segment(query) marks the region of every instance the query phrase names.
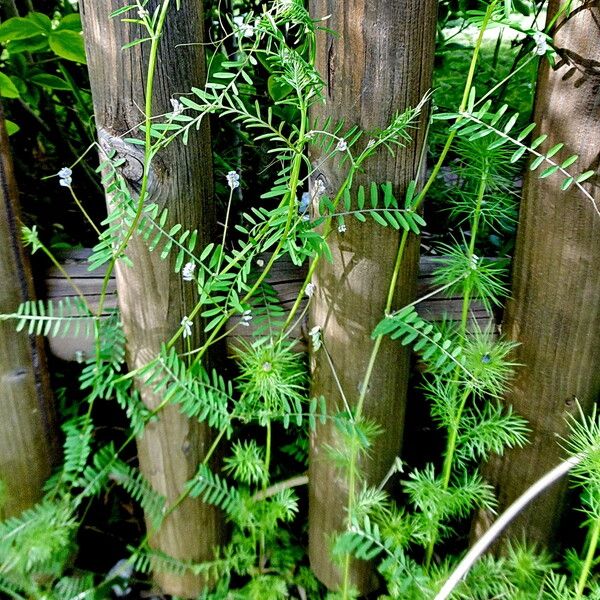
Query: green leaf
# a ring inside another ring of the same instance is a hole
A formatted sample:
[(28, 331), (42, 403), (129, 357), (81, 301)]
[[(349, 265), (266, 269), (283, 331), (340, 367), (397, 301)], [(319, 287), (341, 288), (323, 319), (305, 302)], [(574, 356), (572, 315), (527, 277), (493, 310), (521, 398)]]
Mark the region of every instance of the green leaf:
[(55, 30), (51, 35), (49, 39), (50, 48), (59, 56), (68, 60), (81, 63), (86, 65), (86, 58), (83, 38), (81, 34), (70, 30)]
[(573, 164), (578, 160), (578, 155), (573, 155), (569, 157), (560, 165), (562, 169), (566, 169), (567, 168)]
[(591, 177), (595, 174), (595, 170), (589, 170), (585, 172), (576, 177), (575, 180), (577, 183), (581, 183), (585, 181)]
[(17, 98), (20, 96), (19, 92), (17, 88), (13, 82), (8, 76), (1, 72), (0, 73), (0, 96), (8, 98)]
[(549, 158), (553, 156), (564, 147), (564, 143), (558, 143), (549, 150), (547, 152), (545, 157)]
[(474, 107), (476, 95), (476, 90), (473, 86), (470, 90), (468, 99), (467, 110), (468, 113), (472, 113)]
[(272, 75), (268, 78), (268, 90), (269, 94), (275, 102), (281, 101), (289, 95), (293, 91), (293, 87), (288, 84), (279, 77)]
[(378, 188), (376, 182), (371, 183), (370, 191), (371, 207), (376, 208), (378, 204)]
[(545, 160), (545, 156), (541, 155), (542, 156), (539, 156), (532, 162), (530, 166), (530, 170), (533, 171), (537, 169), (544, 161)]
[(520, 113), (514, 113), (509, 119), (505, 125), (503, 129), (503, 133), (507, 134), (511, 131), (515, 124), (518, 118), (519, 114)]
[(406, 192), (405, 205), (406, 208), (410, 208), (412, 205), (412, 201), (415, 194), (416, 188), (416, 182), (417, 181), (413, 180), (408, 183)]
[(553, 165), (544, 170), (539, 176), (542, 179), (550, 176), (555, 173), (559, 170), (559, 166), (557, 165)]
[(542, 134), (534, 140), (531, 144), (531, 148), (534, 149), (536, 148), (546, 140), (548, 136), (547, 134)]
[(20, 17), (14, 17), (5, 21), (0, 27), (0, 42), (5, 42), (11, 40), (21, 40), (37, 36), (41, 33), (45, 33), (45, 30), (37, 23), (33, 20)]
[(520, 132), (516, 139), (519, 141), (521, 141), (525, 138), (535, 129), (536, 125), (535, 123), (531, 123), (525, 128)]
[(490, 123), (491, 126), (495, 126), (496, 124), (501, 118), (505, 113), (509, 107), (508, 106), (507, 104), (503, 104), (493, 117)]
[(36, 84), (44, 87), (56, 90), (68, 91), (71, 89), (68, 83), (63, 79), (57, 76), (51, 74), (41, 73), (31, 77), (31, 81)]
[(14, 122), (7, 119), (8, 120), (5, 120), (6, 129), (8, 134), (8, 136), (10, 136), (16, 133), (20, 130), (20, 126), (15, 123)]
[(363, 210), (365, 203), (365, 191), (364, 186), (360, 185), (358, 189), (357, 200), (357, 205), (359, 210)]
[(524, 146), (519, 148), (514, 152), (510, 158), (510, 162), (513, 163), (517, 162), (525, 153), (528, 149)]
[(32, 53), (45, 50), (48, 48), (48, 37), (44, 35), (38, 35), (38, 36), (21, 40), (10, 41), (7, 45), (8, 54), (14, 55), (25, 52), (29, 52)]
[(562, 182), (561, 186), (561, 190), (565, 191), (572, 185), (574, 181), (574, 177), (568, 177)]
[(38, 12), (32, 12), (27, 15), (27, 19), (31, 20), (39, 29), (41, 33), (50, 34), (52, 27), (52, 23), (49, 17), (45, 14)]
[(63, 17), (60, 22), (56, 29), (59, 30), (70, 30), (78, 32), (82, 32), (82, 27), (81, 18), (79, 13), (73, 13)]
[(383, 217), (378, 213), (374, 211), (370, 213), (372, 217), (376, 222), (385, 227), (387, 227), (387, 223)]

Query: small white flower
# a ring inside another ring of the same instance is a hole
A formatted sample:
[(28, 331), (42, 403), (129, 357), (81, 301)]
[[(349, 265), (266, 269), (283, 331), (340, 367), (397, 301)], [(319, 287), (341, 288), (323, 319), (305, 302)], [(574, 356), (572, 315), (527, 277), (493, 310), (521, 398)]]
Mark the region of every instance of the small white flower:
[(311, 342), (313, 346), (313, 350), (315, 351), (319, 350), (322, 345), (321, 326), (315, 326), (309, 331), (309, 335), (311, 339)]
[(60, 185), (66, 187), (70, 187), (72, 183), (72, 170), (67, 167), (63, 167), (58, 171), (59, 183)]
[(314, 294), (316, 289), (316, 285), (311, 282), (312, 283), (308, 283), (305, 289), (305, 294), (308, 298), (312, 298)]
[(471, 258), (470, 267), (472, 270), (476, 270), (478, 267), (479, 258), (477, 255), (473, 254)]
[(338, 229), (338, 233), (342, 234), (345, 233), (347, 229), (345, 224), (346, 223), (342, 222), (338, 225), (337, 231)]
[(231, 171), (226, 174), (227, 183), (231, 190), (233, 190), (237, 188), (240, 184), (239, 185), (240, 178), (239, 174), (234, 171)]
[(194, 272), (196, 268), (195, 264), (191, 262), (187, 262), (189, 263), (186, 263), (182, 271), (182, 279), (185, 281), (192, 281), (194, 278)]
[(181, 321), (181, 325), (183, 328), (183, 333), (182, 331), (183, 338), (191, 337), (192, 333), (192, 328), (193, 322), (186, 316), (185, 315)]
[(376, 143), (374, 139), (370, 139), (367, 145), (367, 149), (368, 149), (372, 148), (375, 144)]
[(258, 267), (262, 268), (263, 267), (265, 263), (263, 259), (257, 259), (256, 263)]
[(248, 327), (249, 326), (252, 319), (251, 310), (247, 310), (243, 312), (240, 322), (240, 325)]
[(177, 99), (171, 97), (170, 102), (173, 109), (172, 114), (173, 116), (177, 116), (183, 113), (184, 109), (184, 105)]
[(241, 33), (243, 37), (252, 37), (255, 32), (254, 26), (249, 23), (245, 22), (243, 16), (235, 16), (233, 19), (234, 23), (237, 27), (239, 32)]
[(138, 10), (138, 17), (142, 20), (144, 20), (149, 17), (149, 13), (148, 10), (142, 7), (141, 6)]
[(342, 138), (338, 142), (336, 146), (336, 151), (343, 152), (345, 152), (348, 148), (348, 146), (346, 140)]
[(325, 183), (320, 179), (319, 179), (315, 182), (314, 187), (314, 195), (316, 198), (320, 198), (325, 192)]
[(272, 371), (272, 365), (270, 362), (266, 362), (262, 364), (263, 371), (268, 372)]
[(118, 597), (128, 596), (132, 589), (127, 585), (133, 573), (133, 564), (125, 559), (121, 559), (111, 568), (107, 575), (107, 581), (117, 580), (115, 584), (111, 586), (113, 593)]
[(534, 41), (536, 45), (534, 49), (534, 54), (541, 56), (546, 54), (548, 47), (547, 38), (545, 34), (541, 31), (537, 31), (532, 36)]

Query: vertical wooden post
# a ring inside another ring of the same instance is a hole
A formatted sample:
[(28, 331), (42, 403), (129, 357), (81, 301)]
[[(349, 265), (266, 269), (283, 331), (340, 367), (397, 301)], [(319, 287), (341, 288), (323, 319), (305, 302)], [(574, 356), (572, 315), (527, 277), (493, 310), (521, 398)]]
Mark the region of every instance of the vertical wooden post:
[[(48, 478), (57, 455), (57, 443), (54, 412), (43, 345), (39, 338), (22, 333), (15, 333), (13, 321), (0, 321), (0, 479), (6, 488), (6, 503), (0, 507), (0, 519), (16, 515), (41, 499), (43, 482)], [(17, 186), (14, 177), (8, 137), (6, 132), (1, 105), (0, 108), (0, 313), (14, 313), (21, 302), (33, 299), (33, 282), (29, 265), (22, 248)]]
[[(358, 125), (367, 131), (386, 126), (395, 113), (416, 105), (431, 87), (437, 2), (429, 0), (310, 0), (311, 14), (315, 19), (331, 15), (325, 25), (337, 34), (320, 32), (317, 37), (317, 67), (325, 81), (326, 104), (316, 104), (312, 117), (342, 119), (348, 127)], [(397, 232), (371, 223), (359, 224), (352, 219), (344, 233), (333, 233), (329, 240), (334, 263), (323, 260), (317, 267), (314, 282), (317, 287), (310, 314), (311, 325), (321, 325), (326, 347), (349, 402), (356, 403), (372, 349), (371, 332), (384, 315), (385, 303), (400, 239)], [(349, 483), (329, 458), (327, 447), (339, 443), (334, 425), (327, 424), (319, 427), (311, 439), (309, 483), (310, 504), (309, 549), (311, 565), (318, 578), (333, 590), (340, 586), (340, 569), (331, 560), (331, 537), (344, 528)], [(384, 340), (366, 398), (364, 415), (381, 425), (386, 432), (377, 439), (366, 469), (370, 483), (379, 483), (400, 451), (402, 437), (409, 363), (409, 353), (396, 342)], [(402, 199), (408, 182), (417, 176), (418, 162), (422, 150), (427, 116), (423, 114), (413, 132), (414, 141), (393, 157), (384, 152), (370, 160), (356, 184), (392, 182), (397, 196)], [(342, 400), (325, 353), (321, 350), (312, 356), (313, 384), (311, 394), (326, 397), (329, 413), (343, 410)], [(394, 306), (401, 306), (413, 297), (418, 267), (419, 241), (411, 235), (398, 283)], [(322, 157), (316, 152), (310, 157), (313, 164), (320, 165), (316, 177), (324, 183), (328, 192), (337, 191), (342, 181), (339, 166), (330, 161), (321, 164)], [(373, 588), (369, 565), (354, 563), (352, 582), (362, 593)]]
[[(573, 186), (566, 193), (560, 190), (562, 179), (559, 174), (542, 180), (533, 172), (526, 177), (522, 202), (513, 271), (513, 293), (508, 305), (504, 328), (507, 336), (520, 344), (516, 352), (516, 361), (522, 365), (506, 401), (529, 421), (532, 432), (530, 445), (496, 458), (488, 465), (486, 475), (497, 488), (501, 507), (506, 507), (535, 480), (558, 463), (562, 455), (558, 436), (566, 434), (565, 416), (577, 413), (576, 400), (587, 410), (600, 396), (600, 278), (597, 273), (600, 262), (600, 218), (587, 198)], [(535, 112), (536, 134), (548, 134), (544, 149), (564, 141), (565, 149), (553, 159), (559, 161), (574, 153), (580, 154), (579, 170), (593, 169), (596, 173), (585, 185), (600, 204), (600, 181), (598, 177), (600, 126), (600, 44), (600, 10), (597, 3), (574, 3), (571, 15), (560, 19), (555, 29), (555, 44), (559, 55), (554, 69), (543, 59), (540, 69)], [(527, 538), (543, 545), (551, 541), (556, 531), (564, 500), (566, 481), (544, 492), (515, 522), (510, 533), (518, 536), (525, 532)], [(551, 0), (548, 15), (555, 15), (561, 3), (557, 0)], [(476, 526), (476, 534), (484, 529), (489, 518), (482, 516)]]
[[(101, 145), (116, 147), (127, 161), (123, 173), (135, 190), (142, 172), (138, 147), (125, 144), (120, 136), (140, 137), (139, 124), (143, 121), (144, 89), (149, 47), (146, 43), (122, 51), (123, 45), (143, 35), (138, 27), (108, 17), (118, 6), (110, 0), (86, 0), (81, 3), (96, 121)], [(161, 344), (171, 337), (198, 299), (193, 286), (174, 274), (174, 259), (161, 260), (158, 252), (150, 253), (145, 242), (134, 235), (126, 251), (134, 266), (117, 265), (117, 286), (120, 310), (128, 342), (128, 365), (133, 369), (145, 364), (158, 354)], [(212, 160), (208, 124), (206, 120), (198, 132), (193, 132), (186, 147), (179, 140), (171, 144), (153, 160), (149, 200), (169, 209), (169, 223), (181, 223), (187, 228), (198, 228), (200, 245), (212, 239), (216, 221), (212, 193)], [(157, 422), (148, 425), (138, 444), (140, 468), (153, 487), (171, 502), (181, 493), (184, 483), (193, 476), (200, 461), (210, 447), (212, 435), (208, 427), (189, 420), (181, 414), (175, 405), (162, 410)], [(153, 98), (154, 114), (171, 112), (170, 99), (205, 82), (203, 10), (201, 0), (183, 2), (180, 11), (172, 3), (161, 39)], [(153, 547), (176, 558), (196, 561), (209, 560), (221, 539), (221, 517), (215, 508), (193, 499), (187, 499), (169, 516), (150, 542)], [(192, 576), (179, 577), (165, 572), (156, 572), (155, 579), (165, 593), (188, 597), (197, 596), (203, 582)], [(141, 388), (143, 401), (152, 409), (161, 403), (161, 398)], [(151, 13), (159, 2), (152, 2), (147, 7)], [(192, 340), (193, 345), (201, 342), (197, 334)]]

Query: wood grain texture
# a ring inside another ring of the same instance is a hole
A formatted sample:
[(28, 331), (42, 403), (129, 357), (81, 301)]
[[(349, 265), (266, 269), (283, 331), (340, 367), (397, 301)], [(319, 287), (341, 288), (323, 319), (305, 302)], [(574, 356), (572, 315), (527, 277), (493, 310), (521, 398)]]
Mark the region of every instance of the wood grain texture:
[[(431, 85), (436, 11), (437, 2), (430, 0), (310, 0), (312, 18), (332, 17), (323, 24), (337, 33), (319, 32), (317, 43), (317, 67), (325, 82), (325, 104), (316, 104), (311, 117), (343, 119), (348, 127), (355, 124), (368, 131), (386, 127), (395, 113), (417, 105)], [(398, 233), (371, 223), (359, 224), (351, 222), (344, 234), (334, 233), (329, 239), (334, 262), (320, 261), (314, 280), (317, 290), (311, 307), (310, 326), (322, 326), (324, 340), (349, 402), (356, 402), (372, 348), (371, 332), (383, 315), (387, 292), (400, 239)], [(335, 428), (325, 424), (311, 438), (309, 484), (310, 511), (309, 522), (309, 552), (311, 565), (318, 578), (332, 590), (339, 586), (340, 570), (331, 560), (331, 537), (344, 526), (348, 486), (343, 474), (333, 466), (328, 457), (327, 447), (338, 443)], [(365, 405), (365, 416), (384, 426), (385, 433), (377, 439), (371, 459), (365, 467), (370, 483), (379, 483), (401, 449), (409, 359), (409, 352), (387, 339), (382, 345), (376, 369), (371, 380)], [(392, 181), (397, 197), (402, 197), (408, 182), (416, 177), (427, 116), (423, 114), (414, 132), (414, 142), (393, 157), (383, 152), (368, 163), (366, 172), (355, 183)], [(324, 353), (320, 351), (312, 356), (313, 384), (311, 394), (326, 397), (329, 413), (342, 409), (341, 398)], [(418, 241), (414, 236), (407, 249), (394, 303), (397, 308), (412, 299), (415, 291), (419, 252)], [(309, 158), (319, 168), (313, 180), (322, 180), (329, 195), (339, 190), (345, 170), (334, 159), (321, 164), (322, 158), (316, 150)], [(375, 586), (369, 565), (354, 563), (352, 582), (362, 593)]]
[[(0, 480), (6, 485), (7, 501), (0, 509), (0, 520), (20, 513), (41, 499), (43, 483), (49, 476), (57, 455), (57, 442), (54, 410), (43, 346), (40, 339), (23, 333), (16, 333), (14, 321), (0, 321)], [(8, 137), (6, 133), (3, 114), (0, 108), (0, 313), (11, 313), (16, 311), (20, 303), (33, 299), (33, 284), (30, 268), (21, 244), (21, 227), (18, 202), (18, 191), (14, 177)]]
[[(123, 0), (86, 0), (81, 3), (96, 121), (101, 145), (115, 147), (127, 161), (122, 170), (132, 190), (139, 190), (142, 166), (137, 147), (130, 147), (121, 140), (122, 136), (143, 137), (138, 126), (143, 121), (144, 91), (150, 44), (143, 44), (122, 52), (121, 46), (142, 36), (137, 26), (109, 18), (109, 12), (127, 3)], [(178, 328), (182, 317), (190, 312), (197, 299), (193, 286), (174, 274), (174, 257), (162, 262), (158, 252), (150, 254), (145, 243), (134, 236), (127, 250), (134, 267), (118, 265), (116, 277), (120, 310), (128, 341), (128, 363), (131, 369), (145, 364), (157, 355), (161, 344), (170, 338)], [(186, 147), (178, 139), (154, 158), (149, 200), (169, 209), (170, 223), (181, 223), (187, 228), (198, 228), (200, 246), (213, 239), (215, 228), (214, 202), (212, 196), (212, 160), (208, 125), (206, 121), (199, 131), (192, 134)], [(192, 477), (211, 443), (212, 434), (208, 428), (182, 416), (174, 405), (162, 411), (158, 421), (149, 425), (138, 442), (139, 467), (152, 486), (171, 502), (181, 493), (184, 483)], [(204, 25), (201, 0), (185, 1), (178, 12), (172, 2), (161, 41), (153, 98), (153, 114), (158, 115), (171, 110), (170, 98), (189, 91), (192, 86), (202, 87), (205, 80), (205, 66), (202, 42)], [(152, 546), (176, 558), (197, 561), (211, 559), (214, 547), (222, 541), (222, 520), (215, 508), (203, 504), (198, 500), (186, 499), (151, 539)], [(155, 580), (165, 593), (188, 597), (197, 596), (203, 582), (191, 576), (179, 577), (163, 572), (156, 572)], [(152, 409), (163, 399), (141, 388), (143, 400)], [(159, 3), (153, 0), (147, 7), (151, 13)], [(201, 343), (197, 332), (191, 344)]]
[[(566, 434), (565, 416), (577, 415), (576, 398), (587, 411), (600, 396), (600, 278), (597, 273), (600, 262), (600, 219), (587, 198), (573, 187), (567, 192), (560, 191), (561, 175), (541, 179), (532, 173), (525, 181), (513, 271), (513, 295), (508, 304), (505, 322), (505, 335), (519, 343), (515, 359), (523, 365), (506, 400), (529, 421), (532, 432), (529, 445), (520, 450), (512, 451), (488, 465), (486, 475), (497, 488), (501, 510), (508, 505), (541, 475), (556, 465), (565, 453), (560, 449), (558, 437)], [(585, 187), (600, 201), (598, 170), (600, 155), (600, 10), (598, 2), (576, 3), (570, 18), (559, 21), (555, 34), (555, 44), (560, 58), (553, 70), (544, 59), (540, 68), (535, 114), (539, 132), (549, 136), (543, 147), (547, 149), (560, 141), (567, 145), (559, 159), (575, 153), (580, 155), (578, 171), (592, 169), (597, 173)], [(509, 533), (545, 544), (551, 542), (559, 524), (567, 481), (543, 493), (517, 520)], [(476, 535), (486, 528), (489, 519), (484, 514), (476, 524)], [(550, 1), (549, 14), (556, 14), (560, 2)]]

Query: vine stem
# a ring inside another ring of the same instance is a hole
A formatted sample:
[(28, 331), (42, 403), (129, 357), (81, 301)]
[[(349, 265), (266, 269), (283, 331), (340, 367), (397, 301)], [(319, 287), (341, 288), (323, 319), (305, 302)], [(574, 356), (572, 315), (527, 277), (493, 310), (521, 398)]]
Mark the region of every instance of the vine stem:
[(83, 206), (76, 195), (71, 185), (69, 185), (68, 188), (72, 196), (74, 201), (90, 225), (94, 230), (99, 237), (101, 236), (101, 232), (96, 225), (93, 220)]
[(109, 264), (103, 280), (98, 309), (98, 316), (102, 313), (109, 281), (118, 259), (124, 251), (137, 228), (142, 217), (145, 197), (148, 190), (148, 185), (150, 165), (153, 154), (151, 132), (154, 81), (156, 70), (159, 44), (169, 5), (171, 0), (164, 0), (162, 5), (157, 24), (152, 36), (148, 68), (148, 75), (145, 88), (145, 107), (144, 114), (145, 120), (144, 124), (145, 130), (143, 176), (135, 216), (129, 228), (114, 254)]
[[(442, 471), (442, 489), (447, 491), (450, 481), (458, 436), (458, 430), (467, 401), (472, 392), (471, 388), (467, 386), (460, 399), (455, 417), (449, 430)], [(481, 208), (487, 184), (487, 178), (484, 173), (478, 185), (475, 209), (471, 226), (471, 237), (467, 252), (467, 257), (469, 264), (473, 267), (475, 258), (475, 247), (481, 215)], [(471, 304), (471, 285), (467, 279), (464, 290), (462, 302), (460, 332), (462, 337), (466, 335), (469, 311)], [(431, 539), (426, 551), (425, 564), (426, 570), (430, 567), (435, 546), (437, 542), (437, 526), (434, 535)], [(457, 366), (452, 381), (452, 400), (454, 401), (458, 393), (459, 379), (459, 371)]]
[(591, 534), (589, 539), (589, 543), (586, 555), (576, 589), (576, 599), (582, 598), (592, 566), (600, 538), (600, 521), (597, 517), (591, 529)]

